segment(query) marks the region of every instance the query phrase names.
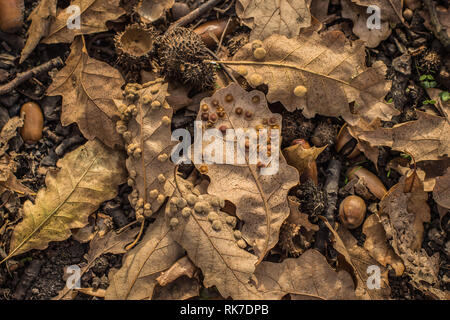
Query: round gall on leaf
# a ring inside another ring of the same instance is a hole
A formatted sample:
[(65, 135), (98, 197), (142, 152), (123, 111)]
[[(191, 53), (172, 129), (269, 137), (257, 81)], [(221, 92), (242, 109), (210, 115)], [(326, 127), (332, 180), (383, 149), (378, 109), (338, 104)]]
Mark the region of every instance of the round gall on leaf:
[(262, 84), (263, 84), (263, 80), (262, 76), (256, 73), (255, 73), (251, 75), (250, 75), (248, 79), (249, 84), (253, 87), (256, 87)]
[(253, 53), (254, 57), (258, 60), (263, 60), (265, 58), (266, 54), (267, 53), (265, 49), (261, 47), (262, 48), (259, 48), (255, 49)]
[(294, 91), (294, 95), (298, 97), (303, 97), (305, 96), (307, 92), (307, 88), (301, 85), (300, 85), (296, 87), (295, 87)]

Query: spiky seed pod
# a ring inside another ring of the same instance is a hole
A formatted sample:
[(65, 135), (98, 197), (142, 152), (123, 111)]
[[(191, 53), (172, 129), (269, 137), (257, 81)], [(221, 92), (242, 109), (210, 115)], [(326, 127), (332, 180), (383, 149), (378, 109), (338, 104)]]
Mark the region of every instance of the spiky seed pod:
[(116, 35), (115, 40), (115, 46), (118, 57), (117, 63), (123, 67), (130, 70), (136, 70), (149, 65), (149, 58), (153, 55), (154, 49), (154, 44), (157, 34), (156, 30), (151, 26), (146, 26), (143, 24), (136, 23), (127, 26), (123, 32)]
[(212, 88), (215, 80), (215, 71), (213, 65), (203, 62), (203, 60), (210, 58), (206, 47), (202, 41), (200, 36), (188, 28), (178, 27), (159, 37), (155, 43), (156, 49), (163, 74), (170, 78), (174, 79), (186, 84), (190, 84), (199, 89), (203, 89)]

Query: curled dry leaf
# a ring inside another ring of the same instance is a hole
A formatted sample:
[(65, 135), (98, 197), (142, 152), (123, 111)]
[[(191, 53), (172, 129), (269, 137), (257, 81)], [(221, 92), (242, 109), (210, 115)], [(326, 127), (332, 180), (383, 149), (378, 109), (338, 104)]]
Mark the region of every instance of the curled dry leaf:
[[(412, 185), (410, 182), (415, 173), (414, 171), (410, 177), (401, 177), (398, 184), (394, 185), (385, 196), (380, 203), (380, 210), (379, 214), (381, 222), (392, 247), (397, 255), (402, 259), (405, 266), (405, 272), (411, 276), (413, 285), (420, 290), (426, 291), (428, 288), (438, 284), (438, 272), (439, 268), (438, 259), (438, 254), (430, 258), (422, 247), (424, 229), (423, 222), (430, 222), (430, 209), (427, 203), (428, 198), (428, 194), (423, 191), (423, 187), (418, 177), (414, 178), (415, 182)], [(405, 193), (405, 188), (410, 190)]]
[[(94, 237), (90, 243), (89, 253), (84, 257), (87, 262), (85, 266), (81, 268), (80, 273), (80, 277), (90, 270), (96, 259), (106, 253), (121, 254), (126, 252), (125, 246), (134, 240), (139, 230), (138, 227), (134, 229), (130, 229), (118, 234), (114, 231), (110, 231), (103, 236), (102, 237), (98, 231), (94, 236)], [(60, 292), (53, 300), (65, 300), (71, 298), (69, 294), (71, 290), (66, 286)]]
[(166, 207), (166, 217), (167, 223), (172, 228), (171, 235), (174, 240), (186, 250), (191, 261), (202, 270), (204, 277), (203, 283), (206, 288), (215, 286), (223, 297), (231, 297), (235, 299), (258, 299), (262, 297), (250, 281), (254, 272), (257, 257), (243, 249), (246, 245), (240, 233), (233, 230), (236, 218), (220, 211), (224, 204), (223, 199), (207, 194), (194, 194), (194, 186), (186, 180), (176, 177), (177, 189)]
[(4, 126), (2, 128), (0, 134), (0, 157), (4, 157), (5, 153), (9, 147), (8, 143), (11, 139), (17, 135), (17, 130), (18, 128), (23, 126), (24, 120), (16, 116), (8, 120)]
[[(353, 24), (353, 33), (363, 40), (368, 47), (373, 48), (377, 47), (381, 41), (386, 40), (390, 36), (391, 32), (389, 21), (384, 20), (380, 21), (380, 25), (379, 28), (375, 28), (369, 29), (367, 26), (368, 21), (370, 20), (370, 16), (373, 15), (373, 12), (369, 14), (366, 7), (359, 6), (355, 4), (350, 0), (341, 0), (342, 10), (342, 17), (347, 18), (352, 20)], [(384, 12), (381, 14), (381, 18), (384, 18)]]
[[(242, 165), (237, 162), (237, 152), (234, 152), (231, 164), (221, 164), (217, 161), (207, 165), (207, 173), (211, 181), (207, 192), (230, 201), (236, 206), (236, 216), (245, 223), (242, 232), (243, 238), (252, 246), (260, 263), (269, 250), (274, 247), (278, 240), (280, 227), (289, 214), (287, 195), (289, 189), (298, 183), (299, 177), (296, 169), (288, 165), (279, 150), (281, 144), (278, 138), (270, 142), (272, 162), (267, 168), (258, 168), (257, 164), (252, 164), (246, 154)], [(264, 94), (258, 90), (247, 92), (235, 83), (216, 91), (213, 96), (202, 100), (199, 108), (208, 108), (211, 115), (223, 113), (223, 117), (217, 116), (217, 122), (211, 127), (248, 130), (253, 129), (257, 130), (268, 129), (275, 133), (281, 132), (281, 115), (273, 113), (269, 110)], [(206, 138), (203, 147), (204, 151), (216, 143), (217, 138), (220, 151), (222, 147), (230, 143), (235, 151), (241, 148), (236, 144), (236, 139), (226, 134), (215, 136), (214, 143), (209, 143), (212, 138)], [(262, 170), (272, 170), (271, 174), (262, 175)], [(196, 120), (201, 120), (204, 112), (200, 111)], [(259, 140), (261, 153), (267, 152)], [(205, 165), (196, 164), (200, 171), (205, 168)], [(208, 129), (208, 122), (204, 121), (202, 126)], [(222, 154), (229, 156), (229, 151), (225, 150)], [(257, 148), (254, 140), (250, 145), (250, 152), (252, 143)], [(278, 160), (278, 167), (274, 161)], [(203, 156), (209, 157), (204, 152)]]
[(363, 225), (362, 232), (366, 235), (366, 239), (364, 243), (364, 247), (371, 256), (379, 263), (386, 268), (388, 264), (395, 270), (396, 276), (401, 276), (405, 268), (402, 261), (395, 253), (388, 243), (385, 231), (378, 217), (375, 213), (367, 217)]
[(436, 202), (441, 206), (445, 208), (450, 209), (450, 169), (447, 169), (446, 173), (442, 176), (437, 178), (435, 187), (433, 191), (433, 197)]
[(192, 278), (196, 270), (196, 266), (191, 262), (187, 256), (185, 256), (177, 261), (166, 271), (161, 274), (156, 280), (160, 286), (165, 286), (182, 276), (186, 276)]
[(51, 24), (47, 35), (42, 42), (47, 44), (62, 43), (71, 43), (77, 35), (96, 33), (108, 30), (106, 26), (106, 21), (116, 19), (125, 13), (125, 10), (119, 6), (121, 0), (72, 0), (70, 5), (78, 6), (80, 13), (79, 19), (80, 23), (80, 28), (73, 26), (74, 20), (74, 11), (72, 10), (62, 9), (58, 11), (56, 18)]
[[(313, 164), (322, 151), (327, 148), (327, 145), (318, 148), (314, 146), (308, 149), (304, 148), (302, 144), (297, 144), (288, 147), (283, 150), (283, 154), (285, 157), (288, 164), (294, 167), (298, 170), (301, 179), (303, 179), (302, 175), (305, 171), (309, 169), (312, 162)], [(315, 180), (313, 177), (313, 181), (317, 184), (317, 176)]]
[(258, 289), (263, 294), (266, 299), (280, 299), (284, 296), (290, 293), (293, 300), (316, 299), (325, 300), (334, 299), (356, 299), (353, 281), (349, 273), (343, 270), (337, 272), (331, 268), (324, 256), (314, 249), (306, 250), (299, 258), (294, 259), (290, 258), (286, 259), (281, 263), (263, 262), (256, 268), (255, 275), (258, 281)]
[(175, 143), (171, 141), (171, 122), (173, 110), (166, 101), (168, 83), (167, 85), (161, 78), (147, 83), (143, 86), (138, 84), (129, 84), (125, 89), (125, 94), (127, 101), (120, 102), (116, 100), (122, 119), (116, 123), (117, 131), (123, 135), (128, 156), (126, 163), (129, 174), (128, 184), (134, 188), (129, 197), (130, 202), (135, 209), (137, 218), (144, 216), (148, 217), (162, 206), (167, 196), (171, 195), (174, 187), (173, 178), (174, 165), (170, 159), (171, 151)]
[(186, 300), (195, 297), (199, 296), (200, 285), (197, 279), (193, 279), (183, 276), (163, 287), (156, 287), (154, 295), (153, 300)]
[(57, 0), (41, 0), (31, 13), (28, 18), (31, 24), (27, 32), (27, 40), (25, 46), (22, 50), (19, 64), (24, 61), (35, 48), (39, 43), (41, 39), (47, 36), (49, 32), (51, 23), (53, 22), (57, 14)]
[(71, 229), (84, 227), (88, 222), (88, 216), (97, 209), (102, 202), (112, 198), (116, 195), (118, 185), (125, 181), (124, 157), (121, 152), (111, 150), (98, 141), (90, 141), (66, 155), (56, 163), (60, 170), (56, 172), (49, 172), (46, 177), (46, 189), (41, 189), (38, 193), (34, 204), (30, 201), (25, 202), (23, 208), (23, 219), (15, 228), (12, 236), (8, 258), (28, 251), (32, 249), (45, 249), (50, 241), (61, 241), (70, 237)]
[(250, 40), (260, 39), (264, 39), (273, 34), (279, 34), (291, 38), (295, 37), (300, 34), (300, 29), (311, 26), (311, 16), (308, 5), (305, 0), (291, 0), (269, 1), (245, 0), (238, 0), (236, 6), (236, 13), (243, 23), (252, 29), (250, 36)]
[(450, 136), (448, 133), (450, 130), (450, 126), (446, 118), (436, 116), (423, 112), (417, 110), (418, 120), (406, 122), (396, 125), (391, 128), (385, 128), (379, 127), (370, 131), (364, 131), (359, 134), (358, 138), (363, 141), (367, 141), (372, 146), (386, 146), (398, 151), (411, 153), (417, 162), (428, 160), (439, 160), (450, 154)]
[[(339, 226), (338, 231), (334, 230), (328, 222), (323, 217), (322, 220), (331, 232), (333, 236), (334, 247), (339, 254), (339, 266), (351, 273), (356, 285), (355, 295), (360, 299), (369, 300), (378, 300), (389, 299), (390, 293), (389, 283), (387, 277), (387, 270), (376, 262), (363, 247), (358, 246), (357, 241), (353, 236), (346, 228)], [(368, 279), (370, 275), (368, 271), (369, 266), (376, 266), (380, 268), (380, 288), (375, 290), (368, 287)]]
[(377, 61), (370, 67), (365, 67), (365, 47), (363, 41), (359, 40), (350, 44), (341, 31), (331, 31), (320, 35), (315, 32), (309, 32), (301, 35), (296, 39), (288, 39), (284, 36), (274, 35), (265, 40), (262, 45), (266, 53), (262, 60), (257, 60), (254, 56), (252, 43), (247, 44), (238, 51), (231, 61), (223, 62), (245, 77), (253, 87), (263, 83), (267, 84), (268, 90), (267, 98), (269, 102), (280, 101), (289, 112), (298, 109), (302, 109), (305, 116), (311, 118), (318, 114), (331, 117), (341, 117), (351, 125), (358, 119), (362, 118), (369, 122), (374, 119), (390, 120), (392, 116), (400, 114), (397, 110), (385, 102), (384, 98), (390, 87), (390, 81), (385, 80), (386, 66), (381, 61)]
[(110, 285), (107, 290), (105, 300), (143, 300), (152, 299), (153, 293), (157, 283), (156, 278), (165, 270), (171, 267), (183, 254), (183, 249), (170, 237), (169, 228), (165, 222), (165, 215), (158, 215), (155, 222), (149, 225), (145, 235), (140, 243), (124, 255), (121, 269), (115, 271), (111, 271), (109, 275)]
[(162, 17), (164, 13), (172, 7), (175, 1), (176, 0), (141, 0), (137, 6), (135, 10), (140, 16), (145, 23), (151, 23), (157, 20)]
[(115, 129), (115, 120), (119, 118), (119, 113), (113, 100), (122, 98), (121, 86), (125, 83), (119, 72), (106, 63), (90, 58), (82, 40), (79, 36), (72, 44), (71, 49), (71, 53), (66, 62), (66, 66), (57, 73), (47, 91), (47, 95), (52, 96), (59, 95), (63, 96), (62, 106), (61, 123), (65, 126), (75, 122), (77, 123), (80, 130), (87, 139), (91, 140), (97, 137), (104, 143), (112, 148), (115, 145), (122, 145), (122, 141), (120, 136)]
[(307, 214), (300, 212), (299, 208), (300, 204), (300, 203), (296, 197), (292, 196), (288, 196), (288, 202), (290, 209), (290, 213), (286, 221), (303, 227), (309, 232), (313, 231), (315, 232), (319, 230), (319, 229), (318, 225), (310, 223)]

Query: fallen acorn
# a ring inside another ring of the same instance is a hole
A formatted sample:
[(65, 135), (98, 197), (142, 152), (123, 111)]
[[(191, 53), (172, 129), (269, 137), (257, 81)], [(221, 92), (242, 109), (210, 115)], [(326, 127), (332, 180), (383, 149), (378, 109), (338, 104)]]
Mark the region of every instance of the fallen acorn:
[(21, 29), (23, 23), (23, 19), (24, 1), (22, 0), (2, 0), (0, 3), (0, 30), (9, 33), (13, 33)]
[(24, 124), (22, 128), (20, 128), (20, 134), (23, 140), (28, 144), (34, 144), (42, 138), (44, 120), (42, 111), (38, 104), (34, 102), (27, 102), (21, 107), (20, 112), (20, 117), (24, 119)]
[[(222, 20), (217, 20), (209, 21), (200, 25), (193, 31), (200, 36), (207, 47), (211, 48), (217, 45), (217, 40), (220, 40), (225, 30), (225, 35), (231, 32), (235, 27), (235, 22), (229, 22), (225, 19), (220, 19)], [(227, 23), (228, 23), (228, 27), (227, 28)]]
[(361, 154), (361, 151), (356, 147), (357, 143), (357, 141), (350, 133), (347, 124), (344, 124), (341, 128), (337, 136), (337, 141), (335, 147), (336, 151), (350, 159), (354, 158), (360, 154)]
[(342, 223), (346, 228), (350, 229), (354, 229), (359, 227), (363, 222), (365, 217), (366, 209), (366, 205), (364, 201), (360, 196), (350, 195), (345, 198), (341, 203), (339, 209), (339, 217)]
[(377, 199), (382, 199), (387, 192), (386, 188), (378, 177), (374, 174), (368, 170), (360, 166), (356, 166), (349, 169), (346, 174), (349, 180), (356, 179), (363, 179), (365, 185), (372, 195), (373, 194)]

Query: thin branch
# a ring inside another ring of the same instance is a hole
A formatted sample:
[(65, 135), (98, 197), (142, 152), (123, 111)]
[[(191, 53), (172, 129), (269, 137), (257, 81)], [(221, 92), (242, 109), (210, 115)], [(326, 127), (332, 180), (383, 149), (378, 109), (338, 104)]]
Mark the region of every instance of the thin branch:
[(214, 7), (218, 4), (224, 0), (209, 0), (185, 16), (179, 19), (172, 24), (170, 26), (167, 31), (168, 32), (174, 28), (183, 26), (189, 23), (205, 13), (206, 12)]
[(46, 72), (56, 67), (62, 66), (63, 62), (61, 58), (57, 57), (41, 65), (24, 72), (17, 74), (16, 78), (4, 85), (0, 86), (0, 96), (4, 95), (14, 90), (18, 86), (28, 80), (37, 75), (41, 73)]

